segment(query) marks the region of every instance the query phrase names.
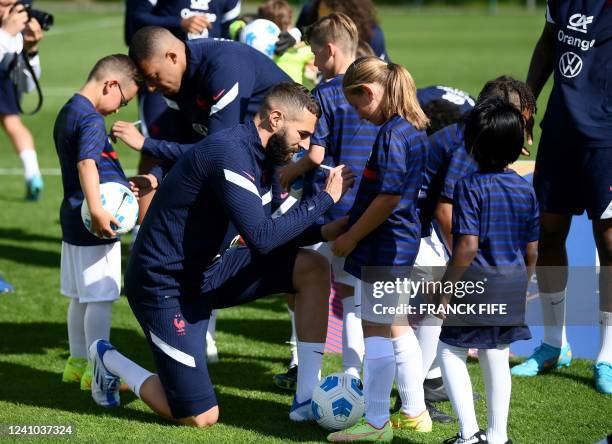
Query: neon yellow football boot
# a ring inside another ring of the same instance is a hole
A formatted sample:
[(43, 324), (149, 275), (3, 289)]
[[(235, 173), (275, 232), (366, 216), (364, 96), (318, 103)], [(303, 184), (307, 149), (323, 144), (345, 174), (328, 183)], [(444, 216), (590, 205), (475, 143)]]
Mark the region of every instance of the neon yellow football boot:
[(366, 421), (365, 418), (361, 418), (355, 425), (344, 430), (343, 430), (329, 434), (327, 438), (329, 442), (391, 442), (393, 439), (393, 431), (389, 422), (387, 422), (382, 428), (378, 429)]
[(82, 376), (85, 371), (87, 364), (87, 358), (79, 358), (69, 357), (66, 362), (62, 377), (62, 381), (68, 383), (75, 382), (80, 383)]
[(394, 428), (417, 431), (415, 432), (427, 433), (432, 431), (432, 421), (428, 411), (424, 410), (421, 414), (415, 417), (410, 417), (398, 410), (398, 411), (392, 414), (390, 419), (391, 425)]
[(84, 391), (90, 391), (91, 389), (91, 383), (93, 375), (93, 369), (92, 365), (89, 361), (86, 366), (86, 368), (82, 375), (80, 382), (80, 389)]

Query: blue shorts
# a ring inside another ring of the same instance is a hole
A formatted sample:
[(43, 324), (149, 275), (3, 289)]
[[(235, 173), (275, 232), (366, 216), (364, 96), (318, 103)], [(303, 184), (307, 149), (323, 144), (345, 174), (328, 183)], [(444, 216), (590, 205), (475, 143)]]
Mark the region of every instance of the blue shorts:
[(293, 270), (298, 249), (294, 248), (280, 248), (266, 255), (254, 255), (246, 246), (227, 250), (205, 270), (200, 293), (186, 295), (173, 299), (174, 304), (165, 299), (163, 307), (155, 305), (155, 299), (142, 294), (128, 296), (129, 303), (144, 332), (153, 353), (154, 361), (174, 419), (198, 415), (217, 405), (217, 400), (207, 367), (205, 351), (206, 332), (211, 311), (215, 309), (240, 305), (268, 295), (280, 293), (294, 293), (292, 282)]
[(9, 72), (0, 71), (0, 115), (15, 115), (19, 114), (18, 98), (15, 90), (15, 86), (9, 76)]
[(533, 183), (539, 202), (541, 212), (572, 215), (580, 215), (586, 210), (590, 220), (599, 220), (612, 200), (612, 140), (610, 148), (584, 148), (575, 138), (569, 137), (561, 131), (548, 131), (544, 130), (542, 135), (538, 150)]

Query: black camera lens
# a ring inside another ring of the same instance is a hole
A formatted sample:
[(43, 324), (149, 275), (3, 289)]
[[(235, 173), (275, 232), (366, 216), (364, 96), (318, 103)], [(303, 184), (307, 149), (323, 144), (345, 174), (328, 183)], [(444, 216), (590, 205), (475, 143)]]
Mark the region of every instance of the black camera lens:
[(43, 30), (48, 31), (54, 23), (54, 16), (51, 14), (44, 11), (39, 10), (35, 9), (29, 9), (28, 13), (30, 18), (33, 18), (37, 20)]

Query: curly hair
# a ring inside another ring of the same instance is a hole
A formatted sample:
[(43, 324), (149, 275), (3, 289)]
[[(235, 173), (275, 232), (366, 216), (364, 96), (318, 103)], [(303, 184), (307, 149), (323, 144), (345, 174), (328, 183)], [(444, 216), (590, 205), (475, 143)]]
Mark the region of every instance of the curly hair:
[(372, 28), (378, 23), (376, 10), (372, 0), (315, 0), (315, 11), (318, 11), (320, 4), (323, 3), (334, 12), (340, 12), (349, 16), (355, 23), (359, 32), (359, 36), (360, 40), (368, 43), (372, 40), (373, 32)]
[(513, 104), (518, 108), (520, 112), (529, 112), (529, 117), (526, 121), (526, 129), (528, 136), (532, 136), (534, 121), (534, 116), (537, 112), (537, 102), (529, 86), (525, 83), (507, 75), (503, 75), (495, 79), (487, 82), (481, 91), (476, 102), (479, 102), (496, 97)]

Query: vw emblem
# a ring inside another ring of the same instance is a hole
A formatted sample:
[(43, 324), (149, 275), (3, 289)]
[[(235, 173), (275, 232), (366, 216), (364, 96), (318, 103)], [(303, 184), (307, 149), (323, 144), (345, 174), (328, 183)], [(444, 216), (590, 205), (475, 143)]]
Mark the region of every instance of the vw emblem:
[(579, 55), (572, 52), (565, 52), (561, 57), (559, 63), (559, 69), (562, 75), (567, 78), (571, 78), (575, 77), (580, 74), (581, 70), (583, 66), (583, 62)]
[(197, 123), (193, 123), (192, 126), (192, 127), (195, 131), (201, 135), (206, 136), (208, 133), (208, 129), (206, 125), (201, 124)]

